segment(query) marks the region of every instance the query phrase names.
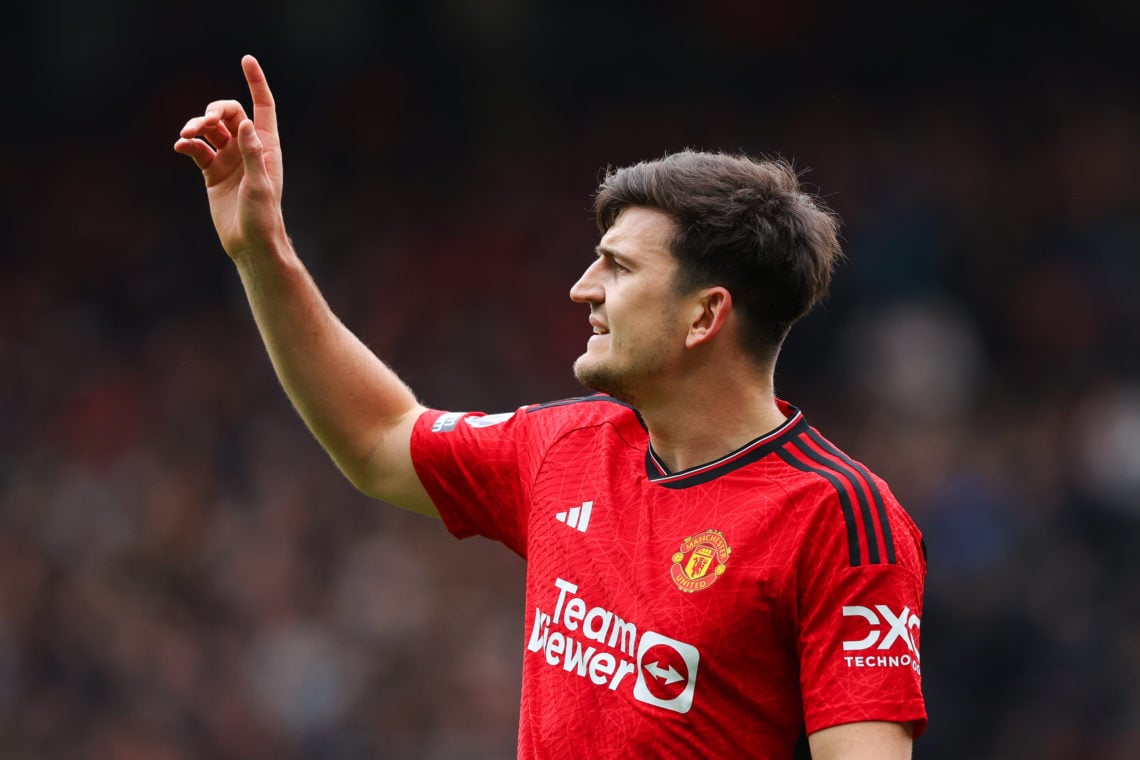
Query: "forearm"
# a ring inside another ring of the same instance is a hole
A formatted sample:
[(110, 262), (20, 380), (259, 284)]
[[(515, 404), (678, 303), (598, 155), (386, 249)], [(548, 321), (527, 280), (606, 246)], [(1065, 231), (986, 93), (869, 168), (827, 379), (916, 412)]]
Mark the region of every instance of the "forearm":
[(282, 216), (283, 166), (274, 99), (259, 63), (247, 54), (241, 62), (253, 103), (254, 119), (250, 120), (238, 100), (211, 101), (203, 115), (191, 118), (182, 129), (173, 149), (191, 158), (203, 173), (212, 217), (220, 242), (238, 269), (258, 327), (282, 386), (306, 423), (343, 472), (363, 492), (413, 510), (435, 515), (435, 508), (417, 476), (409, 451), (413, 425), (422, 409), (409, 389), (335, 317), (286, 237)]
[(407, 447), (412, 423), (423, 409), (407, 386), (335, 316), (290, 244), (284, 240), (271, 252), (239, 259), (237, 266), (253, 315), (281, 384), (304, 421), (344, 474), (362, 491), (418, 511), (433, 512), (415, 477)]

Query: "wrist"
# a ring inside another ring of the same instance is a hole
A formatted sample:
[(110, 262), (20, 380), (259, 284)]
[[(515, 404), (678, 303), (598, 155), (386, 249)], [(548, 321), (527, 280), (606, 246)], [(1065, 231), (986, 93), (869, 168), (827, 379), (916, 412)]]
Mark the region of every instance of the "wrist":
[(271, 268), (299, 264), (300, 260), (282, 224), (276, 233), (244, 241), (242, 245), (227, 248), (227, 252), (236, 267), (240, 270), (254, 271), (267, 266)]

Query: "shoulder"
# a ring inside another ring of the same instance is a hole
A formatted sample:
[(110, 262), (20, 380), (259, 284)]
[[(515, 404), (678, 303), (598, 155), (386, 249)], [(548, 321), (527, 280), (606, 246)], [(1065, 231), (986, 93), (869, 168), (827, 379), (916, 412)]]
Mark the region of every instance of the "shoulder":
[(565, 423), (583, 425), (610, 423), (619, 424), (627, 424), (632, 423), (644, 428), (644, 424), (638, 413), (633, 407), (606, 394), (595, 394), (587, 396), (574, 397), (523, 407), (520, 411), (528, 416), (533, 416), (537, 424)]
[(779, 456), (788, 467), (790, 480), (800, 495), (799, 504), (805, 507), (805, 517), (822, 529), (829, 527), (842, 539), (844, 556), (851, 566), (897, 564), (924, 567), (925, 559), (921, 533), (883, 479), (824, 437), (816, 429), (805, 426), (802, 432), (779, 449)]
[(604, 394), (595, 394), (590, 396), (575, 397), (522, 407), (519, 411), (523, 424), (543, 437), (556, 438), (575, 431), (603, 427), (616, 430), (628, 437), (640, 438), (647, 435), (647, 429), (639, 414), (632, 406)]
[(623, 436), (631, 439), (647, 435), (644, 424), (636, 411), (629, 405), (603, 394), (598, 394), (523, 406), (511, 412), (488, 414), (481, 412), (448, 412), (437, 410), (427, 410), (418, 423), (420, 437), (443, 433), (438, 438), (458, 441), (489, 442), (511, 439), (533, 446), (540, 446), (551, 443), (575, 431), (604, 427), (618, 430)]

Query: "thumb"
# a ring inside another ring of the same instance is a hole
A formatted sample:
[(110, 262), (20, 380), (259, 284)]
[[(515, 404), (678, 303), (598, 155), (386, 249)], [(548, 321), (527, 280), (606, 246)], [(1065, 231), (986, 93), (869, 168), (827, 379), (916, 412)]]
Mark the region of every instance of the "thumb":
[(253, 121), (247, 118), (240, 123), (238, 130), (238, 144), (243, 160), (246, 177), (259, 189), (266, 189), (268, 182), (263, 158), (264, 148), (262, 141), (256, 131)]

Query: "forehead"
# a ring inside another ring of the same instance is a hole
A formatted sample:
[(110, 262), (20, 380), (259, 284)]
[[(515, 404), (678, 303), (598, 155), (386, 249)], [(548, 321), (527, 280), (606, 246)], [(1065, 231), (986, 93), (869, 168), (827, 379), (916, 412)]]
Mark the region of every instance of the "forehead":
[(645, 207), (634, 206), (624, 209), (603, 236), (598, 248), (611, 250), (622, 255), (640, 260), (646, 263), (655, 259), (672, 262), (670, 245), (676, 231), (675, 223), (668, 215), (658, 210)]

